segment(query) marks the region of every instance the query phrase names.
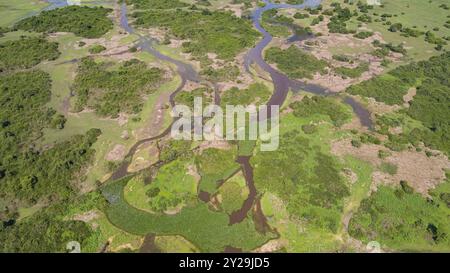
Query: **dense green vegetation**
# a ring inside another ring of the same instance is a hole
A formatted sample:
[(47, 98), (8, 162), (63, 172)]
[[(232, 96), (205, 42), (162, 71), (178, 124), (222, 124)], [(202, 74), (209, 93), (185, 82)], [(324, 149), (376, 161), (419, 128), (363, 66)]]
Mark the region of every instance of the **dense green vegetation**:
[(224, 181), (231, 177), (239, 168), (239, 164), (235, 162), (236, 158), (236, 149), (222, 150), (210, 148), (203, 151), (200, 155), (196, 156), (195, 161), (199, 173), (201, 177), (201, 180), (199, 185), (199, 189), (206, 192), (210, 193), (214, 193), (217, 189), (219, 184)]
[(166, 0), (162, 1), (158, 0), (126, 0), (126, 3), (130, 5), (134, 5), (135, 8), (140, 9), (166, 9), (181, 8), (186, 7), (189, 5), (186, 3), (182, 2), (178, 0)]
[(246, 89), (242, 90), (234, 87), (229, 90), (225, 91), (221, 98), (221, 104), (224, 105), (244, 105), (244, 106), (248, 105), (253, 104), (257, 105), (266, 103), (270, 96), (271, 92), (268, 87), (264, 84), (260, 83), (256, 83), (251, 85)]
[(234, 81), (240, 75), (240, 71), (238, 67), (233, 65), (228, 65), (221, 68), (216, 69), (209, 67), (208, 67), (202, 70), (200, 74), (204, 76), (208, 80), (215, 82), (228, 81)]
[(265, 54), (265, 58), (268, 62), (276, 64), (279, 69), (285, 73), (291, 78), (295, 79), (308, 78), (312, 78), (315, 73), (324, 73), (327, 65), (326, 61), (319, 60), (310, 54), (306, 53), (296, 46), (292, 44), (288, 49), (284, 50), (274, 47), (268, 49)]
[(97, 238), (98, 234), (92, 231), (88, 224), (84, 222), (67, 219), (66, 217), (77, 211), (84, 212), (96, 208), (100, 209), (104, 206), (105, 201), (102, 195), (97, 192), (93, 192), (74, 199), (69, 202), (65, 202), (54, 204), (47, 208), (43, 209), (35, 214), (11, 225), (0, 225), (0, 252), (36, 252), (40, 253), (57, 252), (66, 252), (70, 250), (66, 249), (68, 242), (75, 241), (80, 243), (82, 251), (91, 245), (94, 250), (98, 250), (103, 242), (98, 242)]
[(238, 174), (228, 180), (220, 187), (219, 192), (221, 199), (222, 199), (221, 204), (222, 209), (228, 214), (230, 214), (240, 209), (242, 206), (245, 200), (248, 196), (248, 190), (246, 187), (246, 183), (244, 177)]
[(111, 116), (116, 117), (120, 112), (133, 113), (137, 113), (141, 111), (143, 103), (142, 96), (150, 94), (163, 80), (163, 71), (158, 68), (148, 68), (145, 63), (135, 59), (125, 62), (116, 70), (108, 70), (108, 63), (97, 63), (91, 58), (84, 58), (81, 62), (78, 68), (78, 73), (74, 83), (73, 88), (77, 96), (76, 110), (80, 111), (86, 107), (95, 109), (97, 114), (104, 116)]
[(368, 71), (369, 68), (369, 64), (367, 63), (362, 63), (355, 67), (356, 68), (340, 67), (334, 68), (334, 71), (338, 74), (344, 77), (355, 78), (357, 78), (361, 76), (364, 72)]
[(262, 14), (261, 23), (263, 28), (267, 31), (273, 36), (280, 37), (285, 37), (289, 35), (290, 35), (290, 28), (293, 28), (293, 19), (285, 16), (283, 15), (278, 15), (278, 11), (274, 9), (272, 9), (267, 11)]
[(343, 198), (349, 195), (349, 190), (344, 179), (340, 175), (339, 166), (333, 158), (321, 151), (319, 147), (313, 146), (310, 140), (302, 135), (299, 131), (293, 130), (280, 135), (280, 148), (276, 151), (259, 153), (250, 161), (254, 167), (254, 175), (255, 183), (259, 191), (267, 191), (275, 194), (284, 200), (291, 215), (303, 218), (316, 226), (334, 232), (338, 229), (340, 212), (342, 206)]
[(207, 53), (216, 53), (220, 59), (228, 60), (233, 58), (245, 48), (253, 46), (259, 36), (258, 32), (252, 28), (251, 22), (234, 16), (229, 13), (224, 12), (203, 10), (204, 11), (190, 10), (189, 11), (177, 9), (178, 10), (151, 10), (135, 12), (132, 16), (136, 18), (135, 25), (142, 27), (164, 27), (170, 29), (171, 34), (180, 39), (189, 39), (190, 41), (183, 44), (183, 50), (198, 57), (204, 56)]
[(160, 152), (159, 157), (161, 161), (166, 162), (170, 162), (180, 157), (189, 157), (192, 155), (191, 148), (191, 142), (183, 140), (172, 140), (168, 142), (163, 144), (160, 144)]
[(403, 104), (403, 98), (406, 94), (408, 90), (408, 86), (403, 82), (399, 79), (390, 75), (382, 75), (382, 76), (374, 78), (368, 81), (363, 82), (363, 83), (351, 86), (347, 90), (350, 94), (366, 96), (367, 97), (371, 97), (380, 102), (383, 102), (389, 105), (399, 104)]
[(361, 31), (363, 32), (359, 32), (355, 34), (354, 33), (354, 37), (360, 39), (365, 39), (369, 37), (373, 36), (373, 32), (367, 31)]
[(66, 198), (74, 191), (70, 182), (74, 173), (81, 170), (83, 166), (87, 165), (93, 152), (89, 149), (100, 132), (92, 131), (85, 136), (78, 136), (67, 142), (58, 144), (51, 149), (40, 152), (32, 148), (33, 141), (41, 136), (41, 130), (50, 124), (56, 112), (44, 106), (50, 99), (50, 87), (51, 83), (49, 75), (40, 71), (30, 71), (0, 76), (1, 102), (4, 106), (0, 114), (2, 125), (1, 144), (1, 181), (0, 186), (4, 197), (15, 198), (29, 202), (36, 202), (42, 197), (51, 195), (55, 198)]
[(418, 86), (416, 94), (410, 103), (410, 107), (406, 110), (402, 110), (398, 113), (404, 114), (422, 123), (423, 128), (415, 128), (399, 135), (392, 135), (388, 133), (388, 128), (403, 125), (401, 121), (384, 117), (379, 117), (378, 122), (381, 128), (380, 132), (388, 134), (389, 138), (387, 145), (389, 148), (397, 150), (402, 149), (409, 143), (416, 145), (423, 141), (429, 147), (440, 150), (448, 154), (450, 150), (449, 131), (450, 126), (448, 121), (450, 116), (449, 107), (450, 101), (449, 92), (450, 84), (448, 78), (450, 67), (450, 53), (446, 53), (439, 56), (433, 57), (428, 60), (399, 67), (390, 72), (386, 75), (381, 76), (351, 87), (347, 91), (353, 94), (357, 94), (374, 98), (379, 101), (389, 104), (404, 104), (403, 97), (410, 87)]
[(90, 48), (89, 47), (89, 52), (92, 54), (97, 54), (102, 52), (107, 49), (103, 46), (101, 45), (95, 45), (93, 46)]
[(195, 98), (202, 98), (202, 102), (203, 106), (209, 105), (209, 104), (213, 102), (212, 96), (213, 94), (213, 90), (209, 88), (203, 87), (201, 87), (188, 92), (189, 91), (184, 91), (177, 94), (175, 98), (176, 105), (177, 104), (182, 105), (189, 106), (192, 110), (194, 106), (194, 102)]
[(50, 42), (43, 38), (37, 37), (25, 37), (18, 40), (7, 41), (7, 42), (0, 44), (0, 72), (3, 71), (15, 69), (23, 69), (30, 68), (45, 60), (54, 60), (58, 58), (60, 54), (58, 50), (58, 43)]
[(186, 174), (186, 162), (182, 160), (175, 160), (165, 165), (158, 170), (157, 176), (153, 179), (149, 188), (146, 194), (149, 198), (149, 206), (152, 211), (160, 213), (186, 203), (194, 202), (197, 197), (197, 184), (193, 177)]
[(229, 225), (229, 218), (227, 214), (222, 212), (215, 212), (209, 209), (207, 204), (199, 203), (183, 208), (177, 215), (155, 215), (135, 208), (126, 203), (123, 197), (123, 188), (128, 182), (130, 178), (125, 179), (106, 185), (103, 189), (103, 194), (109, 202), (109, 206), (105, 211), (109, 220), (116, 226), (130, 233), (140, 235), (146, 235), (150, 233), (155, 233), (159, 235), (166, 235), (178, 234), (183, 236), (204, 252), (216, 252), (223, 251), (226, 246), (231, 246), (248, 250), (254, 249), (273, 237), (273, 234), (269, 234), (263, 235), (256, 232), (254, 224), (249, 218), (238, 224)]
[(0, 252), (20, 253), (23, 252), (40, 252), (44, 253), (53, 252), (65, 252), (67, 243), (73, 241), (84, 243), (91, 233), (90, 228), (86, 223), (79, 221), (73, 221), (55, 220), (50, 217), (44, 213), (40, 213), (31, 219), (27, 219), (27, 221), (21, 222), (10, 228), (6, 228), (2, 231), (0, 227)]
[(352, 32), (347, 29), (347, 21), (349, 21), (353, 15), (349, 8), (345, 7), (346, 8), (342, 8), (340, 4), (336, 2), (331, 5), (334, 7), (333, 12), (333, 16), (330, 17), (330, 21), (328, 24), (328, 26), (330, 33), (341, 33), (346, 34), (350, 32)]
[[(350, 221), (349, 231), (351, 235), (365, 242), (375, 240), (389, 247), (406, 251), (449, 251), (450, 241), (448, 236), (450, 224), (448, 216), (450, 211), (446, 204), (439, 196), (448, 193), (448, 187), (445, 183), (436, 190), (439, 194), (428, 200), (416, 193), (412, 193), (410, 188), (404, 182), (402, 187), (397, 189), (385, 187), (381, 187), (368, 198), (363, 201), (360, 208)], [(441, 189), (447, 188), (447, 191), (441, 193)]]
[(318, 96), (311, 97), (313, 98), (307, 97), (304, 98), (300, 101), (292, 103), (290, 106), (294, 111), (294, 115), (297, 117), (309, 117), (315, 115), (321, 115), (328, 116), (331, 120), (335, 126), (340, 126), (347, 122), (351, 119), (351, 112), (338, 103), (332, 99)]
[(422, 139), (429, 146), (439, 149), (449, 154), (450, 152), (450, 125), (449, 121), (450, 115), (450, 85), (443, 85), (434, 80), (427, 80), (417, 89), (417, 93), (412, 102), (410, 107), (407, 112), (411, 117), (422, 122), (425, 127), (429, 129), (428, 134), (425, 133)]
[(113, 23), (107, 16), (113, 10), (100, 7), (90, 7), (73, 5), (62, 8), (41, 12), (39, 15), (24, 19), (18, 23), (17, 23), (15, 27), (22, 30), (40, 32), (47, 32), (51, 33), (56, 32), (71, 32), (79, 36), (87, 38), (99, 38), (113, 28)]

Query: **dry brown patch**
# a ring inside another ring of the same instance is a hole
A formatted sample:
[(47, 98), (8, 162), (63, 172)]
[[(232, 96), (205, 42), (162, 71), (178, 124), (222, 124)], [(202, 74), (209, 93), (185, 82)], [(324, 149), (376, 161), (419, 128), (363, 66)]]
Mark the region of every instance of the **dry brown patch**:
[(106, 155), (105, 159), (108, 161), (120, 161), (124, 159), (126, 154), (126, 148), (124, 145), (118, 144), (114, 146), (113, 150), (112, 150)]
[(77, 221), (81, 221), (87, 223), (88, 223), (94, 220), (99, 218), (100, 216), (97, 211), (93, 210), (81, 214), (77, 214), (72, 217), (73, 220)]
[(123, 38), (126, 38), (130, 34), (120, 34), (112, 36), (108, 41), (106, 38), (86, 39), (80, 40), (86, 44), (82, 47), (90, 47), (94, 45), (100, 45), (105, 46), (106, 50), (98, 54), (92, 54), (95, 56), (107, 57), (111, 57), (123, 61), (130, 60), (134, 58), (134, 53), (129, 52), (130, 46), (128, 45), (121, 45), (120, 42)]
[[(394, 112), (400, 110), (401, 108), (401, 106), (397, 105), (388, 105), (382, 102), (379, 102), (374, 99), (369, 97), (368, 99), (367, 97), (367, 109), (372, 113), (375, 115), (381, 115)], [(358, 97), (360, 96), (355, 96)]]
[(417, 89), (414, 87), (413, 87), (409, 89), (407, 93), (403, 98), (404, 102), (405, 102), (404, 105), (405, 107), (409, 107), (410, 106), (410, 102), (413, 101), (414, 98), (417, 93)]
[(169, 104), (170, 96), (169, 92), (164, 92), (159, 96), (150, 116), (152, 117), (143, 128), (136, 130), (136, 134), (138, 137), (138, 139), (144, 139), (153, 137), (159, 134), (162, 129), (163, 129), (164, 121), (165, 114), (168, 109), (167, 105)]
[(156, 145), (152, 142), (148, 142), (141, 145), (137, 150), (133, 157), (132, 161), (128, 167), (128, 172), (132, 173), (140, 171), (144, 169), (148, 168), (158, 162), (159, 158), (159, 150)]
[(397, 185), (401, 180), (406, 181), (418, 192), (426, 196), (428, 195), (429, 190), (434, 188), (445, 179), (445, 169), (450, 169), (450, 163), (447, 157), (440, 155), (429, 157), (423, 152), (403, 151), (394, 153), (391, 157), (386, 158), (386, 161), (397, 166), (398, 168), (397, 173), (392, 176), (380, 176), (381, 180), (374, 179), (375, 184), (392, 184)]
[(230, 4), (226, 6), (222, 9), (227, 10), (233, 12), (233, 14), (237, 17), (241, 18), (242, 17), (244, 6), (245, 8), (244, 4)]
[[(250, 74), (246, 72), (245, 67), (245, 57), (247, 53), (248, 52), (241, 52), (241, 53), (237, 55), (235, 59), (231, 62), (226, 63), (230, 65), (234, 65), (238, 67), (239, 69), (239, 75), (236, 79), (232, 81), (222, 82), (218, 82), (217, 85), (218, 91), (221, 92), (228, 90), (234, 87), (241, 89), (245, 89), (249, 87), (249, 86), (256, 81), (253, 78)], [(227, 64), (225, 63), (224, 63), (225, 66)]]
[(271, 240), (262, 246), (250, 252), (257, 253), (272, 253), (278, 251), (282, 249), (288, 245), (288, 241), (285, 239), (274, 239), (276, 240)]
[(379, 150), (390, 151), (387, 149), (381, 145), (369, 144), (363, 144), (360, 148), (352, 147), (350, 139), (344, 139), (333, 142), (331, 146), (331, 150), (333, 154), (340, 156), (350, 155), (367, 162), (371, 163), (375, 168), (379, 168), (382, 163), (386, 162), (397, 166), (397, 170), (396, 174), (392, 175), (377, 171), (374, 172), (372, 178), (373, 183), (371, 189), (375, 191), (379, 184), (398, 186), (401, 180), (406, 181), (418, 192), (427, 197), (429, 190), (434, 188), (445, 179), (445, 169), (450, 169), (450, 162), (447, 157), (439, 153), (435, 156), (429, 157), (423, 152), (409, 151), (395, 152), (391, 151), (391, 155), (384, 160), (378, 157)]
[(223, 140), (214, 140), (212, 141), (204, 141), (200, 144), (198, 148), (200, 153), (202, 153), (204, 150), (212, 148), (217, 149), (224, 150), (228, 150), (232, 148), (232, 147), (227, 141)]
[(194, 177), (195, 181), (198, 182), (201, 180), (201, 177), (199, 173), (198, 172), (197, 168), (195, 164), (190, 164), (192, 165), (188, 165), (187, 170), (187, 174), (193, 177)]

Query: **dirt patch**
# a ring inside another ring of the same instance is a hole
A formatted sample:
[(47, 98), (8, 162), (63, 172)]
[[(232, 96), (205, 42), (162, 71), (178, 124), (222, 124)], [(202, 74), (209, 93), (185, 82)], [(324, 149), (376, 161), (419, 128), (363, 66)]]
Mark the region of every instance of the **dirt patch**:
[(152, 27), (154, 28), (145, 29), (145, 36), (150, 37), (150, 38), (158, 40), (158, 42), (162, 42), (165, 39), (166, 35), (167, 32), (164, 30), (160, 28)]
[(149, 142), (151, 143), (146, 143), (140, 146), (137, 150), (132, 160), (132, 161), (128, 167), (128, 172), (133, 173), (140, 171), (144, 169), (148, 168), (158, 162), (159, 158), (159, 150), (153, 142)]
[(99, 224), (94, 221), (100, 217), (98, 211), (93, 210), (81, 214), (77, 214), (72, 217), (72, 220), (86, 222), (84, 223), (90, 224), (90, 225), (94, 230), (98, 228)]
[(239, 75), (235, 80), (229, 81), (217, 82), (217, 88), (220, 93), (221, 92), (228, 90), (234, 87), (241, 89), (245, 89), (249, 87), (253, 83), (255, 82), (253, 78), (250, 74), (246, 72), (245, 67), (245, 57), (248, 52), (243, 52), (238, 54), (235, 59), (231, 62), (222, 62), (219, 66), (219, 62), (216, 62), (216, 68), (222, 68), (227, 65), (235, 66), (239, 68)]
[(445, 179), (445, 173), (444, 169), (450, 169), (450, 163), (446, 157), (442, 155), (440, 155), (429, 157), (424, 153), (420, 153), (411, 151), (401, 151), (403, 152), (396, 153), (386, 159), (386, 161), (398, 167), (397, 173), (393, 176), (384, 174), (378, 175), (374, 182), (376, 185), (381, 184), (397, 184), (402, 180), (406, 181), (418, 192), (426, 196), (428, 195), (428, 191), (434, 188)]
[(347, 123), (342, 126), (341, 127), (342, 130), (356, 130), (366, 132), (368, 131), (368, 128), (362, 125), (361, 121), (358, 117), (354, 116), (351, 122)]
[[(398, 105), (388, 105), (384, 103), (376, 101), (374, 98), (367, 98), (367, 109), (372, 113), (375, 115), (381, 115), (394, 112), (400, 110), (402, 107)], [(358, 98), (360, 98), (360, 96), (355, 96)]]
[(230, 11), (237, 17), (241, 18), (243, 13), (243, 9), (245, 8), (244, 4), (231, 4), (226, 6), (222, 9), (229, 11)]
[(130, 136), (129, 137), (129, 133), (128, 130), (124, 130), (121, 134), (121, 138), (125, 140), (128, 140)]
[(203, 85), (199, 83), (191, 81), (187, 81), (184, 87), (183, 86), (183, 91), (192, 91), (199, 88), (203, 87)]
[[(330, 62), (332, 67), (344, 67), (353, 68), (357, 67), (360, 63), (369, 63), (368, 71), (362, 73), (360, 77), (356, 78), (344, 77), (335, 73), (332, 68), (327, 70), (329, 71), (325, 74), (316, 73), (311, 80), (307, 80), (307, 82), (325, 87), (332, 92), (341, 92), (345, 90), (352, 85), (357, 84), (370, 79), (383, 73), (384, 69), (381, 64), (381, 59), (374, 58), (367, 54), (356, 55), (356, 57), (359, 61), (359, 63), (347, 64), (341, 64), (339, 65), (334, 62)], [(316, 57), (320, 59), (326, 59), (330, 56), (320, 53), (315, 53)]]
[(198, 182), (201, 180), (201, 177), (199, 173), (198, 172), (196, 165), (192, 164), (194, 165), (189, 165), (187, 168), (187, 174), (193, 177), (194, 177), (195, 181)]
[(227, 141), (223, 140), (215, 140), (211, 141), (203, 141), (198, 147), (200, 155), (204, 150), (212, 148), (222, 150), (228, 150), (232, 148), (232, 147)]
[(164, 117), (167, 110), (167, 105), (169, 104), (170, 96), (169, 92), (163, 92), (158, 98), (150, 116), (151, 118), (147, 123), (145, 127), (135, 130), (139, 140), (140, 139), (144, 139), (153, 137), (159, 134), (164, 124)]
[(96, 56), (108, 57), (112, 57), (121, 61), (130, 60), (134, 58), (134, 53), (129, 51), (130, 47), (129, 45), (123, 45), (119, 42), (124, 38), (125, 38), (130, 34), (120, 34), (112, 36), (110, 40), (105, 39), (107, 38), (89, 39), (85, 39), (81, 40), (86, 44), (82, 47), (90, 47), (94, 45), (100, 45), (105, 46), (106, 50), (98, 54), (93, 54)]
[(345, 176), (351, 184), (353, 184), (357, 182), (358, 178), (357, 174), (352, 171), (351, 169), (345, 168), (342, 171), (343, 176)]
[(72, 217), (72, 219), (76, 221), (80, 221), (88, 223), (100, 217), (97, 211), (92, 210), (82, 214), (77, 214)]
[(168, 47), (172, 48), (176, 48), (178, 49), (182, 47), (183, 43), (188, 42), (190, 41), (187, 39), (183, 40), (177, 39), (170, 39), (170, 44), (168, 44)]
[(410, 106), (410, 102), (413, 101), (414, 98), (417, 93), (417, 89), (414, 87), (413, 87), (409, 89), (407, 93), (403, 98), (403, 99), (405, 103), (404, 105), (405, 107), (409, 107)]
[(125, 157), (127, 151), (125, 146), (120, 144), (118, 144), (114, 146), (113, 150), (112, 150), (106, 155), (105, 159), (108, 161), (122, 161)]
[(288, 241), (285, 239), (278, 239), (274, 240), (271, 240), (262, 246), (250, 252), (257, 253), (271, 253), (276, 252), (282, 249), (288, 245)]
[[(368, 53), (376, 49), (372, 44), (373, 41), (377, 40), (383, 43), (384, 39), (379, 32), (375, 32), (374, 35), (366, 39), (360, 39), (354, 38), (352, 34), (329, 33), (327, 25), (330, 19), (326, 18), (320, 23), (312, 27), (314, 33), (321, 33), (322, 35), (314, 38), (292, 43), (309, 52), (317, 58), (321, 60), (326, 60), (329, 64), (329, 68), (327, 72), (323, 74), (316, 73), (312, 79), (305, 79), (307, 82), (325, 87), (332, 92), (342, 92), (350, 86), (370, 79), (383, 73), (385, 69), (382, 65), (383, 60)], [(335, 73), (333, 67), (341, 67), (354, 68), (363, 63), (369, 64), (368, 70), (363, 73), (357, 78), (344, 77)], [(347, 55), (354, 61), (350, 63), (337, 61), (333, 59), (333, 53), (336, 48), (349, 48), (349, 53)], [(395, 62), (399, 61), (404, 55), (396, 53), (391, 53), (386, 59)], [(284, 39), (276, 42), (283, 49), (289, 48), (292, 44)]]
[(394, 152), (390, 151), (392, 155), (383, 160), (378, 157), (379, 150), (389, 151), (381, 145), (368, 144), (364, 144), (359, 148), (353, 147), (350, 138), (333, 142), (331, 150), (333, 154), (340, 156), (350, 155), (362, 160), (370, 163), (377, 169), (384, 163), (389, 163), (396, 166), (397, 170), (395, 174), (391, 175), (378, 170), (374, 171), (372, 178), (372, 184), (371, 188), (374, 192), (379, 185), (389, 185), (398, 186), (401, 181), (406, 181), (418, 192), (428, 197), (428, 191), (434, 188), (445, 179), (445, 173), (444, 169), (450, 169), (450, 162), (447, 157), (441, 154), (429, 157), (423, 152), (410, 151)]

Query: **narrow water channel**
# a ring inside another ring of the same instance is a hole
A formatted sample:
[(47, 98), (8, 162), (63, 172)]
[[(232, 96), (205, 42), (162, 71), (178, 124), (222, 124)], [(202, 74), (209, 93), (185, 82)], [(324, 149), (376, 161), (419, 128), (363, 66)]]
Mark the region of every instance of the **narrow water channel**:
[[(263, 56), (263, 51), (269, 44), (273, 38), (261, 25), (261, 17), (264, 12), (273, 9), (280, 9), (289, 8), (304, 9), (309, 7), (313, 8), (318, 6), (322, 0), (307, 0), (302, 4), (298, 5), (280, 4), (271, 3), (270, 1), (264, 0), (265, 6), (256, 9), (252, 15), (252, 20), (255, 27), (263, 36), (263, 39), (253, 48), (248, 53), (245, 58), (245, 67), (247, 72), (250, 73), (250, 65), (255, 64), (269, 74), (274, 86), (274, 90), (272, 95), (267, 104), (269, 107), (273, 105), (283, 105), (290, 90), (296, 91), (301, 90), (320, 95), (330, 95), (327, 89), (320, 86), (289, 79), (286, 75), (278, 71), (264, 61)], [(120, 7), (120, 26), (128, 33), (137, 35), (139, 38), (138, 45), (142, 50), (151, 54), (160, 60), (171, 63), (176, 66), (177, 72), (181, 78), (181, 82), (177, 89), (173, 91), (170, 97), (170, 105), (175, 106), (174, 99), (177, 93), (183, 89), (187, 81), (199, 82), (200, 78), (198, 74), (192, 66), (163, 54), (154, 48), (152, 39), (139, 34), (129, 25), (127, 6), (124, 2)], [(236, 160), (241, 166), (249, 191), (249, 195), (241, 208), (230, 215), (230, 225), (242, 222), (248, 215), (252, 208), (260, 208), (254, 210), (255, 215), (254, 221), (258, 221), (257, 226), (267, 226), (266, 219), (262, 212), (257, 190), (254, 183), (253, 176), (253, 169), (250, 163), (251, 156), (241, 156)], [(129, 161), (136, 152), (139, 146), (145, 143), (163, 138), (169, 134), (171, 129), (170, 125), (166, 130), (159, 135), (146, 139), (141, 140), (132, 147), (126, 156), (127, 160), (115, 171), (110, 179), (112, 181), (120, 179), (130, 174), (127, 170), (130, 163)], [(372, 122), (370, 118), (370, 113), (361, 105), (350, 97), (345, 97), (344, 102), (350, 105), (361, 121), (362, 125), (367, 127), (372, 128)], [(66, 0), (47, 0), (52, 4), (45, 9), (46, 10), (63, 7), (68, 5)], [(295, 35), (289, 38), (288, 42), (294, 41)], [(210, 199), (206, 196), (200, 196), (201, 199)], [(216, 97), (216, 102), (220, 100), (220, 97)]]

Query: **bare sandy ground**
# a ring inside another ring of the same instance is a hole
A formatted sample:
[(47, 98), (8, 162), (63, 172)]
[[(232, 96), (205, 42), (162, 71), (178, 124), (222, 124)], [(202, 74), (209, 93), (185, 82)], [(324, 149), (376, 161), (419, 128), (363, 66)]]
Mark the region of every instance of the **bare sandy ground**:
[[(332, 153), (338, 156), (350, 155), (370, 163), (374, 166), (375, 170), (372, 177), (372, 185), (371, 189), (375, 191), (378, 185), (391, 185), (398, 186), (401, 180), (406, 181), (418, 192), (428, 197), (428, 191), (434, 188), (445, 179), (445, 169), (450, 169), (450, 162), (447, 157), (437, 152), (435, 156), (428, 157), (424, 152), (408, 151), (395, 152), (391, 151), (391, 155), (384, 160), (378, 158), (378, 151), (382, 150), (387, 151), (389, 150), (380, 145), (368, 144), (363, 144), (360, 148), (352, 147), (350, 138), (336, 141), (332, 143)], [(377, 170), (383, 162), (389, 163), (397, 166), (397, 174), (390, 175)]]
[(120, 161), (124, 159), (127, 151), (125, 146), (120, 144), (116, 144), (113, 149), (106, 155), (105, 159), (108, 161)]
[[(382, 65), (382, 59), (373, 56), (368, 52), (376, 49), (372, 44), (373, 40), (378, 40), (383, 43), (384, 40), (380, 33), (375, 32), (374, 35), (366, 39), (357, 39), (352, 36), (354, 34), (349, 34), (329, 33), (327, 25), (330, 19), (325, 18), (325, 20), (316, 25), (311, 27), (314, 33), (320, 33), (323, 35), (304, 41), (295, 42), (294, 44), (299, 47), (306, 50), (317, 58), (328, 62), (330, 67), (343, 67), (354, 68), (363, 63), (369, 63), (368, 71), (364, 72), (359, 78), (345, 78), (333, 72), (333, 69), (328, 69), (328, 73), (322, 74), (316, 73), (312, 79), (302, 79), (312, 84), (316, 84), (325, 87), (332, 92), (342, 92), (350, 86), (370, 79), (383, 73), (385, 69)], [(354, 53), (345, 54), (353, 58), (354, 62), (352, 63), (341, 62), (333, 59), (333, 48), (348, 48), (353, 49)], [(274, 39), (276, 44), (283, 49), (288, 49), (292, 44), (287, 43), (285, 39)], [(394, 63), (404, 56), (400, 54), (392, 53), (386, 58)], [(277, 66), (271, 65), (275, 68)]]
[(159, 160), (159, 150), (155, 142), (148, 142), (150, 143), (145, 143), (140, 146), (133, 157), (132, 161), (128, 167), (128, 172), (133, 173), (140, 171), (144, 169), (148, 168), (154, 164)]

